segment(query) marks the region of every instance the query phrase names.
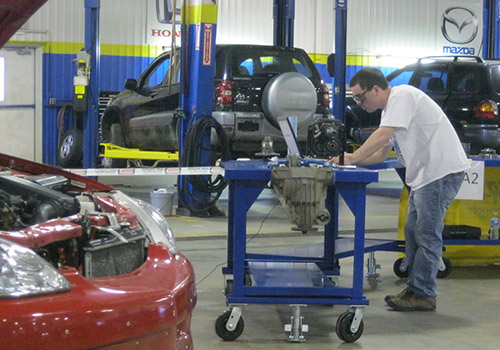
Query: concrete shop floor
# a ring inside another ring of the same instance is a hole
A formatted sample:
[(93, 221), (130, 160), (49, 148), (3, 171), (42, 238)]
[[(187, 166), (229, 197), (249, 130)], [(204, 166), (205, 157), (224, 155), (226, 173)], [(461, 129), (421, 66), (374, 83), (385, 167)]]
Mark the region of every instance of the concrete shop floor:
[[(385, 295), (400, 292), (405, 286), (405, 282), (394, 275), (392, 268), (398, 253), (384, 252), (375, 252), (379, 276), (376, 283), (364, 283), (364, 295), (371, 303), (364, 311), (364, 333), (358, 341), (351, 344), (343, 343), (335, 334), (335, 326), (338, 316), (346, 311), (346, 306), (338, 305), (333, 307), (312, 305), (302, 308), (303, 323), (309, 325), (309, 333), (304, 333), (306, 341), (297, 345), (287, 342), (288, 334), (282, 329), (290, 320), (292, 309), (289, 305), (265, 305), (249, 304), (243, 308), (244, 331), (236, 341), (224, 342), (215, 334), (214, 325), (217, 316), (227, 309), (223, 293), (224, 281), (220, 268), (225, 265), (227, 217), (207, 218), (175, 216), (167, 217), (176, 236), (178, 248), (188, 257), (194, 266), (197, 282), (198, 302), (193, 315), (192, 330), (195, 350), (224, 349), (284, 349), (295, 348), (320, 350), (336, 348), (343, 349), (440, 349), (497, 349), (500, 338), (499, 326), (500, 298), (500, 266), (454, 267), (447, 278), (438, 280), (439, 294), (436, 312), (397, 312), (389, 310), (383, 299)], [(266, 188), (249, 211), (247, 232), (249, 236), (248, 251), (259, 253), (271, 253), (284, 249), (306, 245), (322, 241), (322, 235), (299, 235), (291, 233), (291, 226), (273, 191)], [(402, 184), (395, 173), (391, 170), (380, 172), (380, 182), (368, 185), (366, 224), (366, 238), (396, 239), (399, 195)], [(130, 194), (147, 200), (152, 189), (172, 186), (175, 178), (102, 178), (98, 180), (114, 185)], [(345, 204), (341, 202), (339, 210), (339, 230), (348, 235), (352, 234), (353, 218)], [(352, 257), (340, 260), (341, 272), (339, 280), (352, 281)], [(221, 205), (227, 209), (227, 192), (221, 198)]]

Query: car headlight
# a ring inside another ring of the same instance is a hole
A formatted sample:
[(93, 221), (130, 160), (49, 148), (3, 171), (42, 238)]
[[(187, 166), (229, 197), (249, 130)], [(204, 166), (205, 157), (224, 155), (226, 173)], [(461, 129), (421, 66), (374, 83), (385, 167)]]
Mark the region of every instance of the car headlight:
[(175, 237), (172, 230), (162, 214), (150, 204), (139, 199), (134, 199), (119, 191), (115, 191), (110, 194), (114, 200), (132, 210), (135, 212), (140, 223), (150, 240), (155, 243), (162, 242), (166, 244), (172, 254), (176, 254), (178, 251), (176, 247)]
[(0, 299), (33, 296), (56, 293), (67, 291), (71, 288), (71, 283), (49, 263), (39, 256), (32, 250), (21, 246), (8, 240), (0, 238)]

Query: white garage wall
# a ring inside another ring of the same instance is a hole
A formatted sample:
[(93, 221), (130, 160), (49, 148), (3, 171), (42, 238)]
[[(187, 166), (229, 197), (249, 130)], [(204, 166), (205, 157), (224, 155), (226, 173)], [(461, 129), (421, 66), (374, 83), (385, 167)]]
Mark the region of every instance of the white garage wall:
[(85, 21), (84, 2), (80, 0), (48, 0), (46, 4), (30, 18), (16, 35), (12, 37), (12, 40), (44, 41), (61, 42), (77, 42), (82, 43), (84, 40), (84, 25)]
[[(40, 35), (31, 31), (44, 30), (50, 33), (49, 41), (56, 42), (83, 43), (85, 32), (85, 9), (83, 0), (48, 0), (46, 4), (26, 23), (12, 40), (28, 40), (37, 41)], [(100, 32), (102, 44), (144, 45), (144, 35), (146, 24), (146, 0), (101, 0), (100, 18), (101, 24)]]
[[(348, 0), (348, 22), (347, 45), (348, 55), (370, 56), (383, 55), (402, 55), (415, 57), (431, 54), (441, 54), (436, 51), (440, 18), (442, 14), (437, 10), (445, 4), (468, 6), (475, 6), (481, 10), (477, 15), (481, 20), (483, 0)], [(217, 42), (222, 43), (245, 43), (272, 44), (273, 37), (273, 0), (218, 0), (218, 25)], [(49, 0), (12, 40), (45, 41), (82, 43), (84, 39), (84, 0)], [(145, 41), (146, 15), (147, 2), (156, 0), (101, 0), (101, 44), (144, 45)], [(325, 54), (332, 52), (334, 45), (334, 0), (295, 0), (295, 46), (301, 47), (310, 53)]]
[[(433, 51), (436, 45), (436, 26), (438, 22), (438, 15), (437, 10), (438, 0), (417, 0), (413, 1), (407, 0), (357, 0), (350, 2), (348, 22), (348, 53), (352, 55), (360, 55), (401, 54), (418, 57), (424, 52)], [(475, 0), (467, 0), (468, 4)], [(460, 4), (460, 0), (455, 2)]]
[(232, 44), (236, 43), (245, 44), (264, 44), (273, 45), (273, 0), (218, 0), (217, 38), (216, 39), (218, 43)]
[(310, 53), (328, 53), (333, 52), (334, 38), (334, 1), (328, 0), (296, 0), (295, 5), (294, 39), (295, 45), (304, 49)]

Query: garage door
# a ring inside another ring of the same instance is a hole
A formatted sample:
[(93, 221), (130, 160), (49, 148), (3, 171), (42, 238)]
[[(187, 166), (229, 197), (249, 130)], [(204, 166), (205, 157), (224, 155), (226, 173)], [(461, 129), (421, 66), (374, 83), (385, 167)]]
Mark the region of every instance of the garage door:
[(33, 160), (35, 160), (36, 129), (35, 122), (35, 50), (32, 48), (5, 48), (0, 50), (0, 121), (1, 125), (0, 132), (0, 152)]

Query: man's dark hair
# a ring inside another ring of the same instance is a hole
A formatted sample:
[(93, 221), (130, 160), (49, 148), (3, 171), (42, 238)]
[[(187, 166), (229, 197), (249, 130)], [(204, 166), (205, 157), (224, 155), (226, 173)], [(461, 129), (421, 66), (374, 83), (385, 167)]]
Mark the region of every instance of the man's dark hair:
[(358, 84), (364, 90), (369, 90), (373, 88), (373, 86), (377, 85), (383, 90), (387, 89), (389, 84), (383, 73), (379, 69), (370, 67), (367, 67), (362, 69), (353, 75), (348, 86), (352, 87)]

